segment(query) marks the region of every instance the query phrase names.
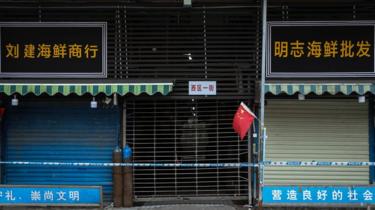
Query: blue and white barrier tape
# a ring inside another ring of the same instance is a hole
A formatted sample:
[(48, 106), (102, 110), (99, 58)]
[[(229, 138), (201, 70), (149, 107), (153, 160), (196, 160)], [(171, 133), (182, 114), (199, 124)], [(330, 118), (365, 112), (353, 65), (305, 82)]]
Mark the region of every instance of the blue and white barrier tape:
[(191, 168), (229, 168), (250, 167), (257, 167), (257, 164), (239, 163), (106, 163), (84, 162), (42, 162), (20, 161), (0, 161), (0, 164), (15, 165), (27, 165), (50, 166), (64, 166), (87, 167), (168, 167)]
[(361, 162), (355, 161), (341, 162), (321, 161), (275, 161), (265, 161), (262, 163), (266, 166), (375, 166), (375, 162)]
[(169, 168), (173, 167), (184, 168), (238, 168), (259, 167), (259, 165), (270, 166), (284, 166), (299, 167), (297, 166), (310, 167), (333, 166), (335, 167), (356, 166), (360, 167), (363, 166), (375, 166), (375, 162), (341, 162), (319, 161), (313, 161), (309, 162), (305, 161), (265, 161), (259, 164), (255, 163), (245, 163), (247, 162), (239, 163), (106, 163), (84, 162), (43, 162), (21, 161), (0, 161), (0, 164), (11, 165), (27, 165), (50, 166), (62, 166), (85, 167), (152, 167)]

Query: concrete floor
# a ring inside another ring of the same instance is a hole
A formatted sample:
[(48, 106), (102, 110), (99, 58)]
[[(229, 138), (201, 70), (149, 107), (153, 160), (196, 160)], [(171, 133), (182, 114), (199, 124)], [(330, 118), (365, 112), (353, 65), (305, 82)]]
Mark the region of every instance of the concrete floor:
[(80, 207), (24, 207), (6, 206), (0, 207), (0, 210), (44, 210), (48, 209), (59, 210), (71, 210), (69, 209), (76, 210), (246, 210), (249, 208), (246, 208), (241, 205), (237, 205), (227, 201), (222, 203), (221, 204), (219, 200), (218, 203), (174, 203), (162, 202), (140, 203), (136, 203), (136, 207), (128, 208), (114, 208), (111, 204), (107, 205), (103, 208), (98, 208), (88, 207), (84, 208)]
[[(161, 203), (155, 204), (151, 203), (143, 204), (139, 204), (135, 207), (129, 208), (115, 208), (109, 204), (103, 208), (96, 208), (88, 207), (84, 208), (80, 207), (22, 207), (6, 206), (0, 207), (0, 210), (61, 210), (247, 210), (249, 209), (245, 206), (228, 202), (213, 204), (201, 204), (203, 203), (197, 204), (191, 203), (169, 204)], [(360, 208), (345, 208), (323, 207), (278, 207), (274, 207), (270, 208), (261, 208), (263, 209), (256, 208), (251, 209), (253, 210), (366, 210), (366, 207)]]

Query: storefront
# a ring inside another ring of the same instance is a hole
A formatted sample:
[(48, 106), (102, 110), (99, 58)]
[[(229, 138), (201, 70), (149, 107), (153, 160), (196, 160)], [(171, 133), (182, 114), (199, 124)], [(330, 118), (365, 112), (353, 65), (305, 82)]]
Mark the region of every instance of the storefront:
[[(232, 128), (233, 115), (241, 100), (252, 106), (256, 93), (255, 85), (259, 69), (256, 44), (259, 38), (255, 31), (259, 30), (258, 3), (241, 3), (223, 8), (221, 2), (199, 3), (190, 8), (174, 2), (167, 5), (154, 3), (145, 5), (132, 2), (62, 1), (58, 3), (39, 3), (34, 1), (22, 6), (14, 2), (4, 2), (5, 7), (0, 7), (0, 27), (2, 34), (1, 84), (0, 88), (2, 104), (6, 111), (2, 123), (4, 144), (2, 150), (5, 161), (58, 162), (111, 162), (113, 150), (118, 146), (123, 149), (126, 144), (133, 150), (132, 162), (137, 163), (239, 163), (251, 158), (248, 141), (240, 141)], [(246, 168), (225, 168), (135, 167), (133, 171), (133, 198), (137, 201), (178, 200), (182, 197), (191, 200), (205, 198), (215, 200), (247, 199), (251, 178)], [(3, 165), (3, 184), (44, 185), (94, 185), (103, 186), (104, 200), (108, 202), (112, 201), (112, 170), (107, 167), (86, 167), (70, 168), (54, 166)], [(209, 93), (190, 94), (192, 90), (200, 91), (205, 82), (210, 83)], [(17, 101), (18, 106), (12, 106), (12, 101)], [(198, 83), (198, 87), (189, 84)]]
[[(96, 84), (52, 84), (48, 85), (4, 83), (0, 87), (2, 91), (2, 102), (5, 107), (5, 114), (2, 120), (3, 130), (2, 145), (4, 161), (56, 162), (87, 163), (111, 163), (113, 152), (116, 147), (122, 147), (121, 124), (122, 109), (120, 96), (127, 94), (154, 94), (165, 95), (172, 91), (172, 83), (147, 83), (142, 84), (136, 83), (109, 84), (104, 85)], [(10, 185), (58, 185), (103, 186), (103, 200), (107, 202), (112, 201), (112, 167), (79, 167), (18, 165), (2, 165), (2, 183)]]
[(343, 21), (277, 21), (268, 23), (268, 48), (265, 93), (265, 116), (264, 121), (267, 128), (268, 138), (265, 144), (265, 160), (273, 163), (265, 166), (262, 189), (264, 205), (277, 206), (345, 206), (374, 205), (372, 195), (375, 189), (371, 186), (373, 179), (373, 168), (368, 166), (368, 162), (373, 162), (373, 95), (374, 88), (373, 83), (368, 81), (374, 77), (374, 69), (373, 48), (374, 42), (373, 21), (359, 21), (351, 23)]
[[(325, 96), (306, 97), (305, 100), (299, 100), (295, 97), (279, 97), (267, 98), (265, 120), (270, 131), (266, 147), (266, 159), (276, 161), (318, 161), (349, 162), (353, 161), (364, 162), (370, 161), (369, 153), (370, 149), (369, 132), (371, 129), (369, 123), (371, 119), (369, 115), (370, 110), (369, 99), (365, 102), (359, 103), (357, 97), (341, 97), (341, 98)], [(370, 183), (369, 178), (370, 178), (369, 167), (313, 167), (309, 168), (303, 167), (274, 167), (266, 167), (265, 172), (265, 184), (288, 185), (366, 185)], [(281, 85), (268, 85), (268, 87), (273, 87)]]

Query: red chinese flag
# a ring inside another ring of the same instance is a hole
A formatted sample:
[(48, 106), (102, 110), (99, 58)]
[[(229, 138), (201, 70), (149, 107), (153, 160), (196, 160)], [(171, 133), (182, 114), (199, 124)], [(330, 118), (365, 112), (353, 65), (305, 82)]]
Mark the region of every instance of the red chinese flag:
[(236, 133), (237, 133), (240, 135), (240, 139), (243, 140), (247, 133), (254, 120), (256, 117), (250, 110), (242, 101), (241, 103), (237, 110), (233, 120), (233, 127)]

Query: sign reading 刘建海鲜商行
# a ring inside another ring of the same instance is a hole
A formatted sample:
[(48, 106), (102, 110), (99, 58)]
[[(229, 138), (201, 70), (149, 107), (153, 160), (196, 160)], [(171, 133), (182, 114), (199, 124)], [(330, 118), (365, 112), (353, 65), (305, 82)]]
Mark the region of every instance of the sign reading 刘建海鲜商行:
[(106, 68), (107, 64), (106, 57), (106, 23), (90, 22), (61, 23), (45, 22), (33, 23), (0, 23), (1, 57), (0, 77), (47, 78), (59, 78), (63, 77), (68, 78), (101, 78), (106, 77)]

